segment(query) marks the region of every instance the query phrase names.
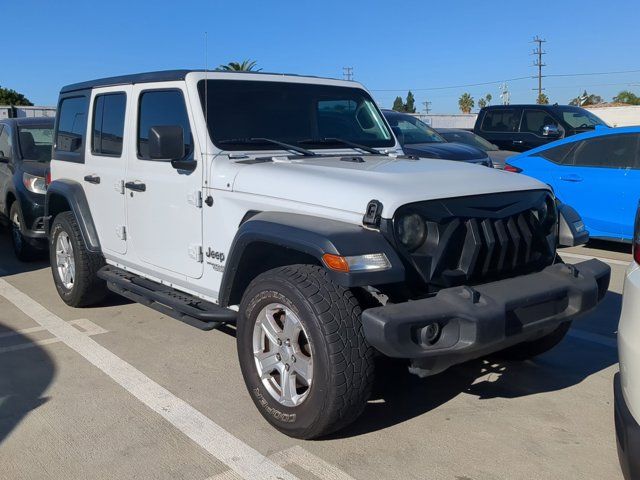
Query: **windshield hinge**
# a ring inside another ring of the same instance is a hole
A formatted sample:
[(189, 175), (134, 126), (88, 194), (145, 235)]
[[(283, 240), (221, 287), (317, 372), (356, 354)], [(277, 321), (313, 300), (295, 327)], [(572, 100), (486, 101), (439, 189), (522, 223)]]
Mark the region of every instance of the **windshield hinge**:
[(196, 262), (201, 263), (203, 262), (203, 249), (202, 245), (190, 245), (188, 249), (188, 253), (190, 258), (194, 259)]
[(379, 227), (381, 220), (381, 215), (383, 208), (383, 206), (381, 202), (377, 200), (371, 200), (367, 205), (365, 214), (363, 218), (363, 225), (371, 227)]
[(202, 191), (198, 190), (198, 191), (190, 193), (188, 196), (188, 203), (193, 205), (197, 207), (197, 208), (201, 208), (203, 203), (203, 198)]

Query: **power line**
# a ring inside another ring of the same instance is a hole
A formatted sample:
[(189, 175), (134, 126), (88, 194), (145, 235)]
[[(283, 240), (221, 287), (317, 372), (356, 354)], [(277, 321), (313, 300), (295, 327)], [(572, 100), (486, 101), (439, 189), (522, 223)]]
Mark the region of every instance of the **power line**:
[(352, 81), (353, 79), (353, 67), (343, 67), (343, 79), (348, 81)]
[(432, 103), (431, 101), (424, 101), (421, 103), (425, 106), (424, 107), (423, 111), (424, 109), (425, 114), (429, 114), (431, 110), (430, 107)]

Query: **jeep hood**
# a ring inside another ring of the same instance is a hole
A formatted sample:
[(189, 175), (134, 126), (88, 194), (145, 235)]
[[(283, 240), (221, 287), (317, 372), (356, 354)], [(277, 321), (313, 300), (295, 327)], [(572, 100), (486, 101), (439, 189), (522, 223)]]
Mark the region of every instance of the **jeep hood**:
[(548, 186), (530, 177), (458, 161), (423, 159), (415, 160), (373, 155), (352, 155), (296, 158), (275, 157), (271, 160), (263, 161), (259, 159), (235, 162), (240, 168), (231, 187), (234, 191), (316, 205), (356, 213), (363, 213), (369, 201), (375, 199), (383, 204), (383, 217), (391, 218), (398, 207), (405, 204), (419, 201), (502, 192), (538, 189), (548, 189)]

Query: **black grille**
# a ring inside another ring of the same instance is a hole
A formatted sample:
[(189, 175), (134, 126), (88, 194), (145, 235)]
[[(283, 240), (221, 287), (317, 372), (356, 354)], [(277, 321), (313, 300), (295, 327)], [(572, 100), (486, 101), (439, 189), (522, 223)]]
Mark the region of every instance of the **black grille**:
[(537, 271), (552, 263), (555, 257), (556, 232), (557, 224), (555, 202), (547, 191), (526, 191), (458, 198), (410, 204), (400, 209), (395, 217), (395, 223), (402, 216), (416, 213), (422, 217), (426, 226), (424, 241), (412, 251), (405, 250), (396, 233), (396, 241), (405, 258), (412, 266), (423, 282), (436, 287), (446, 287), (465, 284), (475, 284)]

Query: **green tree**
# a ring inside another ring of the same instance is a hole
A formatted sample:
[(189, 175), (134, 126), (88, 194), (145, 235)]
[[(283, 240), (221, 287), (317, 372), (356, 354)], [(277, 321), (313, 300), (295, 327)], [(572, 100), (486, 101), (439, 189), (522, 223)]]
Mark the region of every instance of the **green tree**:
[(633, 93), (627, 90), (619, 92), (617, 96), (613, 97), (613, 101), (617, 103), (623, 103), (631, 105), (640, 105), (640, 97)]
[(469, 114), (474, 107), (475, 103), (474, 98), (468, 93), (463, 93), (458, 100), (458, 104), (460, 109), (462, 113)]
[(413, 94), (410, 90), (407, 95), (406, 102), (404, 106), (404, 111), (408, 113), (416, 113), (415, 103), (415, 99)]
[(540, 93), (537, 98), (536, 101), (537, 105), (538, 104), (544, 105), (549, 104), (549, 100), (548, 96), (544, 93)]
[(399, 95), (394, 99), (392, 110), (400, 112), (404, 112), (404, 104), (402, 99)]
[(569, 103), (570, 105), (579, 106), (584, 106), (595, 105), (603, 102), (602, 97), (594, 94), (588, 94), (585, 89), (581, 95), (573, 99)]
[(492, 96), (489, 92), (485, 97), (487, 104), (488, 105), (490, 104), (492, 99)]
[(225, 71), (260, 71), (263, 69), (257, 68), (257, 62), (250, 60), (245, 60), (240, 63), (238, 62), (228, 62), (230, 63), (220, 65), (216, 70)]
[(480, 98), (478, 101), (478, 107), (481, 108), (485, 108), (487, 105), (487, 100), (486, 102), (485, 98)]
[(25, 106), (31, 106), (34, 104), (29, 100), (22, 94), (12, 89), (4, 88), (0, 86), (0, 105)]

